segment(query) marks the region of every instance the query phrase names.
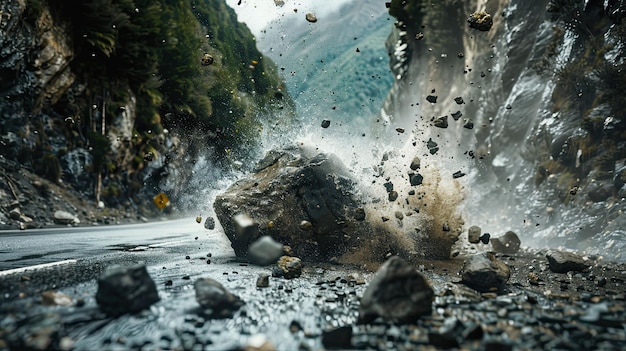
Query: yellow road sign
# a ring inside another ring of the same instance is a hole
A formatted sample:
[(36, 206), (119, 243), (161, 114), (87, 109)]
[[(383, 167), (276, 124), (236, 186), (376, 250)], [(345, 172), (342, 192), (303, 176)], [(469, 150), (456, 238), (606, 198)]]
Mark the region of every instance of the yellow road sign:
[(160, 193), (154, 197), (153, 200), (157, 207), (162, 210), (164, 208), (169, 204), (169, 198), (164, 193)]

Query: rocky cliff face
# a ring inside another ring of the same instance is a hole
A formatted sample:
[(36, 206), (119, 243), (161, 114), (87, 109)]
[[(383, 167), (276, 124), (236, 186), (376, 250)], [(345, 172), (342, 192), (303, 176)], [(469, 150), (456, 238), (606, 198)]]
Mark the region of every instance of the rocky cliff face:
[[(488, 230), (502, 233), (511, 228), (520, 233), (526, 244), (565, 246), (600, 253), (608, 253), (618, 259), (624, 259), (625, 225), (624, 183), (626, 135), (623, 94), (619, 92), (625, 81), (624, 43), (626, 4), (622, 1), (443, 1), (435, 3), (417, 0), (395, 0), (390, 2), (390, 13), (398, 19), (387, 44), (396, 81), (386, 101), (384, 111), (388, 140), (397, 140), (397, 147), (428, 155), (426, 141), (430, 138), (440, 146), (440, 153), (427, 157), (427, 161), (450, 173), (462, 169), (467, 175), (466, 224), (479, 224)], [(493, 27), (486, 32), (468, 27), (467, 19), (472, 13), (483, 9), (493, 17)], [(396, 135), (397, 127), (413, 131), (399, 141)], [(450, 123), (444, 130), (436, 120), (447, 115)]]
[(196, 162), (200, 157), (216, 167), (231, 167), (235, 160), (245, 159), (263, 127), (269, 121), (288, 124), (293, 115), (293, 104), (283, 88), (275, 66), (256, 50), (254, 39), (245, 25), (238, 23), (234, 12), (221, 0), (198, 2), (190, 0), (172, 4), (166, 2), (101, 0), (87, 1), (75, 6), (56, 0), (11, 0), (0, 3), (0, 155), (6, 182), (1, 182), (3, 216), (0, 221), (10, 226), (8, 211), (27, 197), (43, 195), (18, 181), (19, 173), (29, 172), (33, 179), (62, 187), (93, 204), (137, 210), (145, 214), (157, 213), (151, 202), (152, 196), (164, 190), (182, 208), (181, 199), (193, 192), (191, 179)]

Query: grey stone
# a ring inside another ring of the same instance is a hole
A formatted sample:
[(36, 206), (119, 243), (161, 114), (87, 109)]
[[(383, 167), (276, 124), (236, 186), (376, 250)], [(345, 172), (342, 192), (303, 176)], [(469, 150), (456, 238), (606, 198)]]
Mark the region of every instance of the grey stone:
[(65, 225), (70, 224), (76, 224), (80, 223), (80, 221), (76, 216), (71, 214), (68, 212), (58, 210), (60, 211), (55, 211), (55, 212), (53, 216), (54, 223), (59, 224)]
[(239, 297), (229, 292), (222, 284), (215, 280), (210, 278), (199, 278), (194, 284), (195, 294), (196, 300), (200, 306), (204, 309), (204, 312), (210, 315), (220, 317), (232, 316), (233, 312), (237, 311), (244, 303)]
[(206, 229), (211, 230), (215, 229), (215, 227), (216, 223), (214, 218), (210, 216), (208, 217), (207, 217), (205, 221), (204, 226)]
[(448, 127), (448, 116), (446, 115), (447, 116), (442, 116), (435, 119), (434, 122), (434, 126), (440, 128), (444, 128), (444, 129)]
[(393, 323), (413, 323), (421, 316), (431, 313), (434, 293), (428, 281), (415, 268), (399, 257), (393, 256), (384, 263), (379, 269), (364, 292), (359, 309), (358, 323), (370, 323), (378, 317)]
[(570, 271), (582, 271), (589, 267), (589, 265), (585, 263), (582, 257), (574, 253), (561, 251), (554, 251), (547, 254), (546, 257), (548, 259), (549, 265), (550, 270), (555, 273), (566, 273)]
[(498, 238), (493, 238), (490, 240), (492, 244), (493, 249), (498, 252), (506, 254), (516, 254), (519, 250), (521, 245), (521, 241), (517, 235), (517, 234), (512, 231), (507, 231), (504, 235)]
[(462, 282), (466, 285), (478, 291), (485, 292), (500, 290), (506, 283), (510, 276), (510, 269), (505, 263), (497, 259), (493, 253), (488, 252), (478, 254), (471, 256), (465, 261), (461, 272)]
[(419, 157), (417, 156), (415, 156), (412, 161), (410, 165), (410, 169), (415, 171), (421, 167), (421, 161)]
[(300, 258), (296, 257), (286, 256), (282, 256), (278, 261), (276, 267), (273, 271), (273, 276), (278, 277), (283, 277), (287, 279), (291, 279), (299, 277), (302, 273), (302, 263)]
[(417, 173), (413, 173), (409, 175), (410, 186), (417, 186), (422, 184), (423, 182), (423, 177), (421, 174)]
[(101, 309), (107, 314), (116, 316), (126, 313), (135, 313), (147, 308), (160, 300), (157, 292), (155, 283), (148, 274), (145, 265), (140, 265), (129, 267), (124, 267), (117, 265), (107, 267), (98, 279), (98, 289), (96, 295), (96, 300)]
[(250, 245), (248, 253), (248, 257), (251, 263), (262, 266), (273, 264), (282, 256), (283, 252), (283, 244), (279, 243), (269, 236), (263, 236)]
[(470, 15), (470, 16), (467, 20), (468, 24), (469, 22), (469, 27), (482, 31), (489, 31), (493, 25), (493, 21), (491, 15), (490, 15), (484, 11), (476, 11)]
[(480, 242), (481, 228), (477, 226), (471, 226), (468, 230), (468, 241), (471, 243), (478, 243)]

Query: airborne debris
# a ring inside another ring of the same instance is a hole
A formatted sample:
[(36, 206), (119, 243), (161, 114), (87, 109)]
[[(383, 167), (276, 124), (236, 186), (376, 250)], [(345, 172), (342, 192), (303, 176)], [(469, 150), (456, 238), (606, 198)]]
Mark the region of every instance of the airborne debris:
[(396, 130), (397, 132), (402, 134), (403, 133), (406, 131), (402, 128), (396, 128)]
[(461, 111), (457, 111), (451, 114), (452, 118), (456, 121), (462, 117), (462, 115)]
[(317, 17), (312, 13), (307, 13), (305, 16), (306, 20), (311, 23), (316, 23), (317, 21)]
[(197, 216), (196, 218), (196, 222), (199, 223), (203, 222), (202, 221), (202, 217), (201, 216)]
[(448, 127), (448, 119), (447, 114), (446, 116), (442, 116), (434, 120), (434, 125), (439, 128), (444, 128), (444, 129)]
[(458, 172), (453, 173), (453, 179), (457, 179), (462, 177), (466, 174), (460, 171), (456, 171)]
[(468, 118), (465, 118), (463, 127), (467, 129), (473, 129), (474, 125), (472, 120)]
[(285, 5), (285, 2), (282, 0), (274, 0), (275, 5), (279, 7), (281, 7)]
[(437, 100), (438, 96), (432, 95), (428, 95), (426, 98), (427, 101), (431, 103), (437, 103)]
[(470, 16), (467, 20), (468, 24), (469, 22), (469, 27), (482, 31), (489, 31), (493, 25), (493, 21), (491, 15), (484, 11), (476, 11), (470, 15)]
[(321, 124), (321, 127), (324, 128), (328, 128), (330, 126), (331, 122), (330, 120), (324, 119)]
[(459, 96), (459, 97), (454, 98), (455, 102), (458, 104), (464, 104), (464, 100), (463, 98)]
[(427, 142), (427, 147), (431, 155), (433, 155), (439, 151), (439, 148), (437, 143), (435, 142), (430, 138), (429, 139)]
[(422, 40), (424, 38), (424, 34), (421, 32), (420, 32), (416, 34), (415, 37), (416, 40)]
[(205, 53), (202, 58), (201, 61), (202, 66), (208, 66), (214, 63), (214, 57), (207, 53)]

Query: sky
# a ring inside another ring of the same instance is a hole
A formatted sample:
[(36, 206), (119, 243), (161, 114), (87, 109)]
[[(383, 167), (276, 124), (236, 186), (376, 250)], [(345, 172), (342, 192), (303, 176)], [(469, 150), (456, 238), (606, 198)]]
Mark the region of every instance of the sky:
[[(342, 5), (355, 0), (254, 0), (226, 0), (227, 4), (235, 10), (238, 16), (239, 21), (246, 23), (254, 35), (259, 35), (264, 27), (273, 20), (289, 16), (299, 16), (305, 21), (305, 15), (310, 12), (315, 14), (319, 21), (322, 22), (324, 15), (337, 9)], [(285, 4), (278, 7), (277, 3), (283, 2)]]

